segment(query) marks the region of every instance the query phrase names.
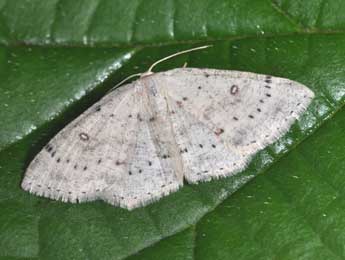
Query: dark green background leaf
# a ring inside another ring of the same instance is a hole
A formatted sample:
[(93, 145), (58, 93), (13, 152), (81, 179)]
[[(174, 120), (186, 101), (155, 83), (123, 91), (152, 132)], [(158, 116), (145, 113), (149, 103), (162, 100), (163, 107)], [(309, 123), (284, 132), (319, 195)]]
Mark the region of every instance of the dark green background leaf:
[[(345, 100), (345, 37), (344, 33), (345, 5), (342, 1), (272, 1), (256, 0), (208, 1), (204, 0), (100, 1), (54, 0), (4, 1), (0, 2), (0, 92), (0, 213), (0, 258), (9, 259), (33, 258), (40, 259), (119, 259), (127, 257), (137, 259), (345, 259), (344, 212), (342, 203), (345, 144), (345, 115), (343, 107)], [(232, 69), (262, 73), (290, 78), (309, 86), (316, 94), (315, 100), (301, 120), (295, 124), (286, 136), (257, 155), (246, 171), (234, 177), (197, 185), (190, 185), (152, 205), (130, 212), (99, 202), (71, 205), (36, 197), (21, 190), (19, 185), (25, 168), (33, 157), (54, 134), (102, 96), (121, 79), (133, 73), (145, 71), (153, 61), (179, 50), (210, 43), (214, 44), (213, 48), (179, 57), (159, 66), (156, 70), (164, 70), (182, 66), (185, 61), (192, 67)], [(228, 197), (256, 175), (266, 171), (232, 196)]]

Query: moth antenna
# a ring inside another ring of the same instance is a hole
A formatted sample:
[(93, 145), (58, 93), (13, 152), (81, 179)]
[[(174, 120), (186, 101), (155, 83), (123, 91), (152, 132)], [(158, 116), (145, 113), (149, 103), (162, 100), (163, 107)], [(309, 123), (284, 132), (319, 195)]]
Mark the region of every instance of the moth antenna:
[[(176, 56), (194, 51), (203, 49), (208, 48), (214, 46), (212, 45), (203, 45), (205, 46), (201, 46), (193, 48), (178, 52), (163, 58), (153, 63), (146, 72), (133, 74), (129, 76), (120, 82), (110, 89), (107, 93), (110, 92), (130, 79), (137, 76), (142, 77), (147, 76), (153, 74), (152, 69), (158, 64), (164, 61), (172, 58)], [(187, 65), (187, 64), (186, 62), (183, 67), (184, 69)]]
[(172, 58), (179, 55), (186, 53), (207, 48), (212, 47), (212, 45), (204, 45), (206, 46), (201, 46), (194, 48), (193, 48), (178, 52), (163, 58), (153, 63), (146, 72), (142, 74), (142, 76), (146, 76), (151, 74), (153, 73), (152, 70), (156, 65), (164, 61)]
[(125, 82), (134, 77), (141, 76), (144, 74), (142, 73), (135, 73), (137, 74), (133, 74), (127, 77), (113, 87), (109, 90), (106, 92), (108, 93), (112, 91), (117, 88), (117, 87), (121, 85)]

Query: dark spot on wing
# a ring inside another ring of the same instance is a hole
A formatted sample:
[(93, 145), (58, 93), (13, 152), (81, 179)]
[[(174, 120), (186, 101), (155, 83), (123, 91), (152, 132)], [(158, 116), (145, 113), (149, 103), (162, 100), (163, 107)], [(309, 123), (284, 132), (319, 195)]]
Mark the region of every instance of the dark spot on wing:
[(271, 97), (271, 94), (267, 93), (266, 94), (267, 97)]
[(215, 132), (214, 133), (218, 136), (222, 134), (223, 132), (224, 134), (224, 129), (221, 128), (217, 128)]
[(97, 162), (97, 164), (100, 164), (102, 161), (102, 159), (99, 159)]
[(47, 151), (47, 152), (51, 152), (53, 149), (53, 147), (49, 144), (47, 144), (45, 148)]
[(152, 164), (152, 162), (150, 161), (148, 161), (148, 165), (151, 166)]
[(85, 170), (83, 171), (87, 170), (87, 166), (84, 166), (83, 170)]
[(151, 122), (153, 122), (155, 119), (155, 117), (152, 117), (148, 120)]
[(179, 107), (183, 107), (183, 105), (181, 101), (176, 101), (176, 103), (178, 106)]
[(259, 101), (260, 103), (264, 103), (264, 102), (261, 98)]
[(198, 147), (203, 148), (203, 145), (201, 144), (198, 145), (200, 146)]
[(271, 87), (269, 85), (265, 85), (265, 89), (266, 88), (270, 89)]
[(99, 105), (98, 104), (95, 108), (96, 113), (97, 112), (101, 110), (101, 106)]
[(261, 112), (261, 109), (259, 108), (256, 109), (258, 110), (256, 111)]
[(142, 119), (140, 114), (138, 112), (137, 117), (137, 118), (140, 122), (144, 120)]
[(132, 118), (132, 115), (130, 114), (129, 113), (128, 118)]
[(252, 119), (255, 117), (252, 115), (247, 116)]
[(271, 76), (267, 75), (265, 81), (265, 82), (269, 84), (272, 83)]
[(132, 175), (132, 172), (130, 171), (127, 173), (130, 175)]
[(230, 89), (230, 94), (232, 95), (236, 95), (238, 93), (239, 89), (240, 88), (236, 85), (232, 85)]
[(238, 121), (238, 118), (237, 117), (233, 117), (234, 120), (237, 121)]
[(183, 101), (187, 101), (189, 99), (187, 97), (183, 97), (182, 99)]
[(55, 161), (58, 163), (62, 160), (59, 158)]
[(213, 146), (211, 147), (216, 148), (216, 145), (214, 144), (211, 145)]
[(85, 141), (89, 140), (89, 136), (85, 133), (83, 132), (79, 134), (80, 139), (84, 141)]
[(115, 163), (115, 165), (119, 166), (119, 165), (123, 164), (121, 162), (117, 160)]
[(203, 88), (200, 86), (198, 86), (199, 91), (201, 89)]

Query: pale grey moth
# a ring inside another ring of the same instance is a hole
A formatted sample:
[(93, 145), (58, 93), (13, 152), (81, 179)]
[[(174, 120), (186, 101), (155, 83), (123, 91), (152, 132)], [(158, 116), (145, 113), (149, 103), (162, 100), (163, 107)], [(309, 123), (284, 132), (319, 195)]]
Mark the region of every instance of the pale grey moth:
[[(22, 189), (38, 195), (66, 202), (80, 202), (101, 199), (113, 205), (129, 209), (145, 205), (179, 189), (185, 180), (192, 184), (221, 177), (231, 176), (244, 169), (254, 154), (275, 141), (284, 134), (307, 107), (314, 96), (312, 91), (300, 83), (282, 78), (246, 72), (208, 69), (180, 68), (158, 73), (150, 72), (155, 63), (147, 72), (142, 74), (138, 80), (115, 89), (87, 110), (57, 134), (34, 159), (28, 167), (22, 183)], [(180, 53), (208, 47), (204, 46)], [(174, 54), (162, 60), (178, 55)]]

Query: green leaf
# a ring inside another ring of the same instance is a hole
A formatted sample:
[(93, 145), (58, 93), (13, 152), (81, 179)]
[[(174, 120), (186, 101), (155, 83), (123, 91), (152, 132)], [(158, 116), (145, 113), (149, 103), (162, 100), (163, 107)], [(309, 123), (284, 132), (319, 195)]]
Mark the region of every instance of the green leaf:
[[(4, 1), (0, 2), (0, 91), (0, 259), (122, 259), (128, 257), (133, 259), (339, 259), (345, 258), (343, 227), (344, 221), (342, 194), (345, 147), (344, 130), (345, 76), (344, 72), (345, 38), (343, 31), (345, 5), (340, 1), (263, 1), (224, 0), (126, 1), (82, 1), (54, 0)], [(258, 153), (245, 171), (233, 177), (196, 185), (187, 185), (177, 192), (147, 207), (128, 212), (99, 201), (81, 204), (67, 204), (37, 197), (19, 189), (25, 167), (50, 138), (126, 76), (143, 71), (156, 60), (179, 50), (211, 43), (213, 48), (178, 57), (157, 67), (157, 71), (180, 67), (187, 61), (190, 67), (230, 69), (269, 74), (296, 80), (310, 87), (317, 96), (304, 116), (292, 127), (290, 132), (273, 145)], [(243, 189), (237, 190), (252, 179)]]

